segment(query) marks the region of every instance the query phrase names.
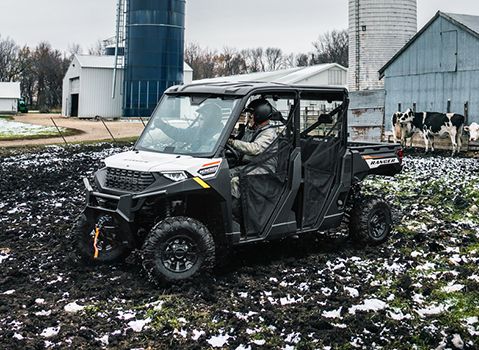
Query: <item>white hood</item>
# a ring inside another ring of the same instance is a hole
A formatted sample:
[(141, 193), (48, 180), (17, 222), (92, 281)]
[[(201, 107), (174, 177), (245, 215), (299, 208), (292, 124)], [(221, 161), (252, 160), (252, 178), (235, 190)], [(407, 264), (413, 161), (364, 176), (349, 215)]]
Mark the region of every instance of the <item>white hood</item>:
[(186, 171), (194, 176), (202, 176), (198, 174), (198, 170), (207, 167), (216, 162), (221, 162), (221, 158), (219, 159), (197, 158), (189, 156), (167, 154), (143, 151), (129, 151), (114, 155), (105, 159), (105, 163), (107, 167), (144, 172)]

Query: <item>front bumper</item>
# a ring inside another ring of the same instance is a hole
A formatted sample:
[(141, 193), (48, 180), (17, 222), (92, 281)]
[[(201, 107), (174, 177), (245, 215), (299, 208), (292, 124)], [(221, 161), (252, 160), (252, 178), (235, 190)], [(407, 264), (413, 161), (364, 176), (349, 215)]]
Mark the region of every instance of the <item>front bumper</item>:
[[(147, 198), (155, 196), (167, 196), (167, 190), (159, 190), (151, 192), (134, 195), (132, 194), (126, 194), (118, 196), (94, 191), (90, 183), (86, 177), (83, 180), (86, 190), (86, 207), (85, 211), (93, 211), (102, 212), (118, 216), (128, 223), (134, 223), (136, 212), (140, 210)], [(105, 201), (109, 201), (109, 203), (113, 203), (113, 207), (107, 208), (100, 204)]]

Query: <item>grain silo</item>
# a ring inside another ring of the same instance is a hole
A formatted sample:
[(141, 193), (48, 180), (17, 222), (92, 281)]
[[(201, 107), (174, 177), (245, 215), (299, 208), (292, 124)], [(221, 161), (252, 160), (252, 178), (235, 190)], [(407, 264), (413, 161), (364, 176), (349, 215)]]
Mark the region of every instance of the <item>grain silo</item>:
[(349, 0), (349, 33), (350, 37), (349, 58), (349, 90), (354, 91), (376, 89), (382, 89), (384, 83), (379, 80), (378, 70), (386, 64), (414, 35), (417, 31), (417, 0)]
[(169, 87), (183, 82), (184, 35), (185, 25), (185, 0), (128, 0), (126, 12), (126, 33), (125, 64), (126, 70), (124, 84), (123, 114), (127, 117), (136, 116), (150, 116), (163, 92)]

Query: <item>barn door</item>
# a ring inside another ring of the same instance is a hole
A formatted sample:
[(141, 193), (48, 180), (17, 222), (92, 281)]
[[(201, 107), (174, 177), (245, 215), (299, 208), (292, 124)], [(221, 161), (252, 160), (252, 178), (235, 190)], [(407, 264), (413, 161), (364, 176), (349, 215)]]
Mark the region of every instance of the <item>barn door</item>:
[(442, 51), (441, 56), (441, 71), (446, 72), (453, 72), (457, 71), (457, 62), (458, 46), (457, 42), (458, 38), (457, 39), (458, 34), (456, 30), (448, 31), (441, 32)]

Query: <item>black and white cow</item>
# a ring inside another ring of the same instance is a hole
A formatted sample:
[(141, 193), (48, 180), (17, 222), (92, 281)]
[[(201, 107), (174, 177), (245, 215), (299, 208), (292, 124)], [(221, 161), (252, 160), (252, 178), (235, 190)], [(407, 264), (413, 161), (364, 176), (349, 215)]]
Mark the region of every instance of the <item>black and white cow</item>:
[(420, 132), (423, 131), (413, 123), (409, 122), (410, 118), (415, 114), (411, 109), (407, 109), (404, 113), (400, 112), (396, 112), (393, 116), (393, 134), (398, 135), (402, 146), (406, 148), (407, 138), (410, 138), (410, 147), (412, 147), (413, 137), (416, 132)]
[(444, 137), (447, 133), (451, 139), (452, 147), (452, 153), (453, 155), (461, 151), (460, 150), (462, 145), (461, 137), (464, 129), (465, 117), (461, 115), (453, 113), (421, 112), (414, 112), (409, 109), (400, 117), (400, 122), (402, 129), (408, 132), (413, 132), (418, 129), (423, 135), (427, 153), (429, 150), (429, 144), (431, 144), (432, 151), (434, 151), (434, 136)]

